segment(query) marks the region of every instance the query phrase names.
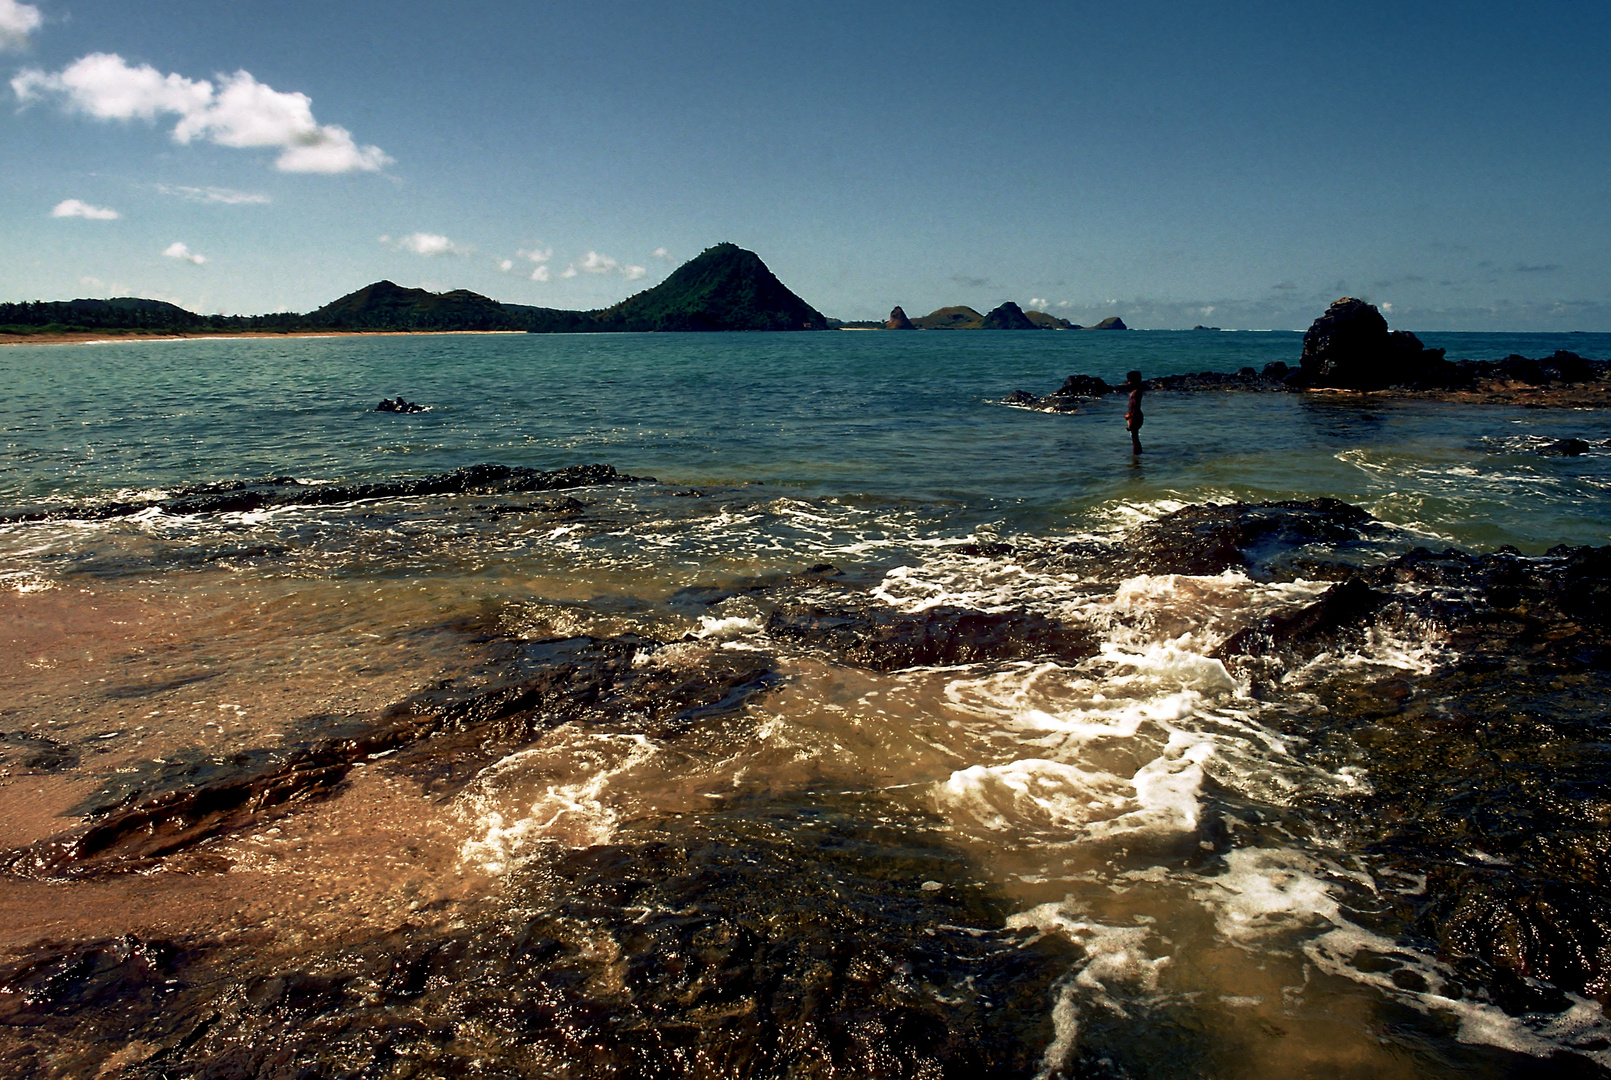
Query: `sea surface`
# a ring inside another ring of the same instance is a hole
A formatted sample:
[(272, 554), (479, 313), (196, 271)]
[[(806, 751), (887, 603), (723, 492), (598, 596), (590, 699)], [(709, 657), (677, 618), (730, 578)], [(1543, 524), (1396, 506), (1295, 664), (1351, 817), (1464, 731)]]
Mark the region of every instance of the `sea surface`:
[[(434, 336), (120, 342), (0, 348), (0, 964), (0, 1071), (19, 1076), (1590, 1076), (1611, 1073), (1611, 803), (1605, 796), (1608, 679), (1593, 549), (1611, 544), (1611, 417), (1601, 411), (1374, 400), (1342, 393), (1150, 393), (1140, 455), (1131, 455), (1119, 394), (1059, 415), (1003, 405), (1016, 388), (1045, 395), (1074, 373), (1123, 378), (1298, 363), (1299, 333), (1148, 331)], [(628, 481), (539, 490), (493, 479), (460, 493), (363, 495), (362, 488), (489, 464), (548, 470), (609, 464)], [(1611, 354), (1611, 335), (1424, 334), (1453, 359)], [(1220, 561), (1186, 558), (1195, 507), (1281, 502), (1236, 539)], [(270, 480), (272, 502), (175, 513), (176, 494)], [(1369, 594), (1339, 623), (1291, 620)], [(1542, 453), (1564, 438), (1591, 445), (1576, 457)], [(400, 394), (425, 412), (375, 412)]]

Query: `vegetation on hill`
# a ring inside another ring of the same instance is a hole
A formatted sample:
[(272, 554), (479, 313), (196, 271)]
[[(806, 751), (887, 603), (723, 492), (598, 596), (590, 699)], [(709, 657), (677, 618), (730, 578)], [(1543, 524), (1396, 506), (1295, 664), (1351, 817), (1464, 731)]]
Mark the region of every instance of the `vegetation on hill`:
[(984, 316), (970, 307), (964, 306), (952, 306), (941, 308), (925, 316), (910, 320), (912, 325), (920, 329), (978, 329), (982, 324)]
[(130, 298), (0, 304), (0, 332), (22, 333), (79, 332), (171, 333), (267, 331), (516, 331), (551, 332), (800, 330), (829, 328), (830, 321), (783, 285), (754, 253), (723, 242), (675, 270), (664, 282), (607, 309), (572, 311), (503, 303), (464, 289), (441, 293), (402, 287), (386, 279), (364, 287), (307, 314), (286, 313), (262, 316), (201, 316), (165, 302)]

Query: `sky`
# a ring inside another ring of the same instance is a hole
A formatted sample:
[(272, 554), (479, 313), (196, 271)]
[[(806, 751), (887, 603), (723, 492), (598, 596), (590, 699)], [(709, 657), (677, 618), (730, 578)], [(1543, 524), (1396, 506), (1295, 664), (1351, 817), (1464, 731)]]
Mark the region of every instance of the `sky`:
[(379, 3), (0, 0), (0, 301), (135, 294), (209, 313), (305, 312), (380, 278), (434, 290), (465, 288), (508, 302), (578, 309), (605, 306), (651, 285), (708, 246), (727, 240), (756, 251), (792, 290), (832, 318), (865, 319), (965, 303), (983, 312), (1008, 299), (1086, 324), (1117, 314), (1132, 326), (1303, 329), (1336, 297), (1355, 294), (1380, 305), (1396, 329), (1611, 332), (1611, 5), (1576, 3), (1162, 3), (617, 2)]

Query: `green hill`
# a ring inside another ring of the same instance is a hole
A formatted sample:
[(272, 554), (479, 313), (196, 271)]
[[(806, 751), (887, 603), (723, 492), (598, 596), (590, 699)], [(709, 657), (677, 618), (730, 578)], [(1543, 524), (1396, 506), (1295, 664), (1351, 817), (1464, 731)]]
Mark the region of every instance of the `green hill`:
[(346, 295), (307, 315), (304, 324), (316, 328), (359, 330), (504, 330), (525, 329), (519, 317), (492, 299), (466, 290), (437, 293), (401, 287), (388, 280), (383, 280)]
[(728, 242), (711, 247), (673, 272), (665, 281), (610, 308), (593, 314), (594, 329), (630, 331), (767, 331), (828, 329), (828, 321), (778, 280), (756, 254)]
[(1037, 327), (1043, 329), (1079, 329), (1080, 327), (1067, 320), (1047, 313), (1034, 310), (1027, 310), (1023, 313), (1027, 319)]
[(951, 306), (938, 309), (925, 316), (911, 320), (912, 325), (921, 329), (979, 329), (982, 325), (984, 316), (970, 307), (964, 306)]

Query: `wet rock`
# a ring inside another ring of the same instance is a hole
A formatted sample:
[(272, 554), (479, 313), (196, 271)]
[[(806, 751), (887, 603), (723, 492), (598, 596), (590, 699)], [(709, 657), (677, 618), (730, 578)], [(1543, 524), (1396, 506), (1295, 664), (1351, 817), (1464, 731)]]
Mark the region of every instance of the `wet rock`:
[(882, 671), (918, 666), (963, 664), (1041, 656), (1078, 659), (1098, 652), (1098, 639), (1086, 628), (1071, 626), (1028, 612), (988, 613), (943, 606), (912, 614), (883, 605), (854, 607), (795, 604), (777, 608), (768, 619), (767, 632), (776, 639), (828, 649), (851, 664)]
[(1376, 307), (1356, 298), (1346, 297), (1335, 301), (1311, 326), (1304, 337), (1301, 367), (1306, 386), (1371, 390), (1423, 381), (1432, 369), (1443, 362), (1444, 350), (1426, 350), (1415, 336), (1405, 331), (1389, 332), (1386, 321)]
[(908, 317), (901, 306), (895, 306), (884, 324), (884, 329), (901, 330), (912, 330), (917, 329)]
[(1587, 441), (1575, 438), (1568, 438), (1554, 441), (1538, 448), (1536, 452), (1542, 456), (1561, 457), (1573, 457), (1580, 456), (1591, 451), (1592, 447)]
[(409, 414), (427, 411), (425, 407), (416, 403), (406, 401), (402, 396), (392, 399), (384, 399), (376, 406), (374, 411), (383, 412)]
[(1308, 658), (1335, 645), (1341, 635), (1360, 632), (1389, 599), (1385, 593), (1370, 588), (1362, 578), (1352, 577), (1331, 586), (1314, 602), (1292, 612), (1268, 617), (1231, 635), (1212, 655), (1224, 661), (1287, 654)]
[(1266, 364), (1262, 371), (1262, 375), (1266, 378), (1279, 381), (1285, 379), (1290, 372), (1289, 366), (1281, 361), (1274, 361)]
[(980, 329), (1017, 330), (1032, 330), (1040, 328), (1026, 316), (1020, 307), (1015, 302), (1007, 301), (985, 315), (980, 325)]
[(86, 824), (23, 848), (0, 854), (0, 871), (34, 877), (83, 877), (149, 870), (163, 859), (211, 837), (260, 824), (305, 803), (335, 795), (355, 762), (390, 754), (388, 765), (416, 778), (434, 795), (454, 791), (489, 761), (535, 740), (545, 730), (564, 723), (629, 723), (632, 730), (657, 738), (674, 738), (699, 720), (733, 711), (778, 682), (763, 657), (716, 654), (702, 665), (675, 668), (633, 664), (636, 657), (660, 644), (632, 636), (506, 643), (485, 671), (430, 687), (374, 715), (335, 717), (305, 725), (321, 735), (297, 746), (236, 753), (226, 758), (176, 756), (141, 773), (120, 775), (79, 811), (90, 819)]
[(1065, 398), (1095, 398), (1109, 393), (1116, 389), (1099, 377), (1080, 374), (1068, 376), (1060, 387), (1051, 396)]
[(1309, 578), (1324, 574), (1332, 549), (1360, 543), (1382, 531), (1368, 512), (1339, 500), (1324, 497), (1312, 500), (1188, 506), (1141, 527), (1128, 540), (1119, 560), (1139, 572), (1212, 575), (1239, 568), (1260, 581), (1282, 576), (1299, 576), (1294, 569), (1303, 565)]
[[(139, 1041), (148, 1047), (145, 1059), (123, 1074), (140, 1077), (471, 1075), (672, 1078), (1033, 1076), (1053, 1035), (1049, 1003), (1079, 951), (1057, 939), (1001, 929), (1005, 908), (933, 827), (873, 798), (794, 796), (742, 799), (687, 820), (644, 827), (610, 844), (574, 851), (508, 883), (508, 913), (428, 926), (406, 925), (375, 940), (307, 946), (296, 959), (238, 950), (174, 950), (147, 969), (130, 960), (95, 961), (111, 972), (104, 994), (57, 995), (55, 1010), (24, 994), (0, 995), (36, 1036), (77, 1050), (86, 1076), (117, 1047)], [(120, 948), (116, 942), (42, 953), (8, 989)], [(162, 976), (176, 980), (165, 994), (149, 991)]]
[(414, 497), (432, 495), (493, 495), (537, 491), (550, 491), (597, 485), (640, 482), (648, 478), (623, 475), (607, 464), (587, 464), (551, 471), (496, 464), (479, 464), (431, 476), (356, 484), (304, 484), (292, 476), (201, 485), (180, 489), (167, 498), (148, 502), (115, 502), (60, 508), (0, 516), (0, 523), (47, 520), (98, 520), (141, 513), (155, 508), (171, 514), (207, 514), (254, 511), (267, 507), (301, 505), (330, 505), (369, 499)]

